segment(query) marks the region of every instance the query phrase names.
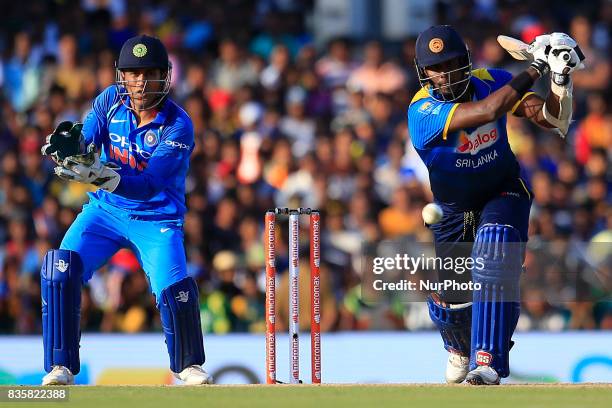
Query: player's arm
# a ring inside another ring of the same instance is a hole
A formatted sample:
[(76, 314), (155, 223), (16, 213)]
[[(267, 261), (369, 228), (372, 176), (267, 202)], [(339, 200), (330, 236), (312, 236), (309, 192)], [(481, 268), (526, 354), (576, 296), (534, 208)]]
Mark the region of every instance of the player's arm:
[(504, 114), (512, 110), (516, 105), (529, 91), (534, 82), (547, 67), (545, 62), (538, 61), (538, 69), (531, 67), (513, 79), (511, 74), (502, 70), (487, 70), (488, 79), (492, 92), (485, 98), (479, 101), (458, 103), (437, 101), (433, 99), (416, 95), (408, 110), (408, 125), (412, 144), (418, 149), (424, 149), (440, 137), (444, 140), (450, 132), (462, 129), (480, 126), (494, 121)]
[(61, 166), (56, 167), (55, 171), (58, 176), (65, 179), (95, 185), (102, 189), (133, 200), (144, 201), (151, 199), (172, 183), (177, 174), (189, 159), (193, 146), (193, 128), (190, 121), (177, 126), (173, 129), (166, 127), (167, 134), (162, 136), (162, 141), (155, 150), (142, 173), (134, 176), (122, 175), (118, 173), (119, 168), (113, 163), (104, 163), (100, 161), (100, 157), (93, 144), (90, 145), (90, 152), (84, 155), (72, 156), (65, 159)]
[(149, 200), (166, 188), (171, 183), (181, 169), (189, 159), (194, 146), (193, 128), (190, 121), (185, 121), (174, 129), (166, 128), (168, 133), (164, 136), (148, 161), (147, 167), (139, 175), (131, 176), (122, 176), (117, 188), (113, 192), (125, 198), (142, 201)]
[(543, 109), (545, 104), (551, 107), (550, 112), (558, 118), (559, 112), (559, 97), (552, 92), (549, 92), (546, 102), (542, 97), (534, 93), (531, 93), (525, 96), (518, 104), (514, 113), (515, 116), (524, 117), (528, 119), (535, 124), (546, 129), (551, 129), (556, 127), (547, 121), (544, 117)]
[(572, 38), (562, 33), (553, 33), (550, 37), (550, 50), (547, 57), (547, 61), (551, 71), (551, 86), (546, 101), (536, 95), (530, 95), (518, 105), (515, 114), (529, 119), (536, 124), (545, 128), (556, 128), (563, 137), (567, 134), (573, 113), (573, 85), (571, 77), (572, 72), (583, 67), (582, 61), (584, 57), (576, 52), (577, 44)]
[[(566, 134), (571, 120), (572, 108), (572, 87), (570, 73), (583, 67), (581, 60), (585, 57), (577, 52), (577, 44), (572, 38), (563, 33), (555, 33), (538, 37), (530, 47), (535, 60), (527, 70), (513, 78), (504, 86), (481, 101), (460, 104), (456, 109), (449, 126), (450, 131), (468, 127), (475, 127), (496, 119), (509, 111), (517, 113), (517, 103), (521, 104), (518, 114), (528, 117), (538, 125), (548, 128), (558, 128), (562, 136)], [(525, 86), (530, 79), (532, 83), (549, 70), (551, 71), (551, 90), (545, 102), (540, 98), (534, 95), (528, 95)], [(509, 88), (513, 88), (514, 93)]]
[(175, 155), (164, 152), (155, 154), (149, 159), (147, 168), (141, 174), (133, 176), (122, 176), (117, 188), (113, 192), (123, 197), (134, 200), (143, 201), (149, 200), (161, 192), (169, 183), (180, 167), (182, 159)]
[(67, 157), (85, 154), (89, 151), (88, 148), (92, 141), (98, 149), (102, 143), (103, 135), (107, 134), (106, 113), (111, 102), (115, 94), (114, 87), (109, 87), (99, 95), (93, 102), (91, 111), (88, 114), (83, 123), (74, 123), (69, 121), (65, 121), (59, 124), (52, 134), (47, 136), (45, 145), (41, 149), (42, 155), (50, 155), (60, 166)]
[[(112, 163), (103, 163), (97, 150), (101, 147), (103, 141), (108, 135), (107, 114), (113, 104), (117, 101), (115, 87), (111, 86), (98, 95), (92, 105), (92, 109), (88, 114), (83, 124), (78, 123), (73, 125), (70, 121), (62, 123), (54, 133), (48, 137), (47, 143), (42, 149), (42, 155), (50, 154), (58, 164), (54, 170), (56, 175), (66, 180), (79, 182), (87, 184), (93, 184), (107, 191), (114, 191), (118, 184), (121, 176), (116, 172), (120, 168)], [(64, 126), (64, 132), (57, 131)]]
[(108, 118), (107, 116), (112, 107), (118, 100), (117, 94), (115, 86), (110, 86), (97, 96), (92, 104), (92, 108), (85, 118), (82, 131), (86, 144), (94, 143), (99, 150), (103, 142), (108, 135)]
[(547, 64), (541, 60), (535, 60), (529, 68), (515, 77), (506, 84), (482, 100), (471, 102), (458, 103), (451, 117), (447, 132), (473, 127), (477, 127), (496, 120), (513, 109), (534, 84), (547, 70)]

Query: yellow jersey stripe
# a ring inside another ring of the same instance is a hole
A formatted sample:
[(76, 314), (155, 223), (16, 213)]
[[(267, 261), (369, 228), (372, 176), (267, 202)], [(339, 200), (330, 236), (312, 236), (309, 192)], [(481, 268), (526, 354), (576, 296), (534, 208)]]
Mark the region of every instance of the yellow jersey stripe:
[(456, 109), (459, 105), (459, 103), (455, 103), (450, 110), (446, 120), (442, 136), (444, 141), (445, 140), (447, 139), (447, 134), (449, 126), (453, 116)]
[(410, 104), (410, 105), (424, 98), (429, 97), (429, 94), (426, 88), (421, 88), (414, 96), (411, 101)]
[(483, 80), (492, 81), (494, 82), (495, 80), (486, 68), (480, 68), (478, 69), (472, 70), (472, 75), (479, 79)]
[(513, 114), (526, 97), (530, 95), (534, 94), (536, 93), (531, 91), (526, 93), (525, 93), (520, 100), (515, 103), (510, 112)]

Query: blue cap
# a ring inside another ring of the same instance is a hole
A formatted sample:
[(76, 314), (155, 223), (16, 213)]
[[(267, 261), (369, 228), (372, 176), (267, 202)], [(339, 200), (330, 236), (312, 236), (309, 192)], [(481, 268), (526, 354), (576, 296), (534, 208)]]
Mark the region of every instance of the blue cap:
[(140, 35), (128, 39), (122, 46), (117, 64), (117, 69), (144, 68), (159, 68), (163, 70), (169, 68), (169, 63), (168, 54), (165, 47), (161, 41), (157, 38), (144, 35)]
[(416, 62), (419, 67), (426, 67), (438, 64), (458, 57), (465, 56), (468, 54), (467, 46), (457, 31), (449, 25), (437, 25), (429, 28), (421, 33), (418, 37), (416, 43)]

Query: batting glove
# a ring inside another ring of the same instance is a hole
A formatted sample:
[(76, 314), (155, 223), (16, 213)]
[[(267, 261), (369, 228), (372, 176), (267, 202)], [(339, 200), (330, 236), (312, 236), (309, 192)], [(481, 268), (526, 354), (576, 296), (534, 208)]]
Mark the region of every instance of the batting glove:
[(536, 37), (534, 41), (528, 46), (527, 51), (528, 52), (533, 55), (534, 60), (542, 60), (547, 61), (549, 47), (550, 45), (550, 34), (545, 34)]
[(550, 36), (550, 51), (547, 60), (549, 66), (552, 73), (552, 79), (555, 84), (562, 86), (569, 84), (570, 74), (576, 70), (584, 67), (580, 56), (577, 51), (577, 42), (568, 35), (564, 33), (552, 33)]

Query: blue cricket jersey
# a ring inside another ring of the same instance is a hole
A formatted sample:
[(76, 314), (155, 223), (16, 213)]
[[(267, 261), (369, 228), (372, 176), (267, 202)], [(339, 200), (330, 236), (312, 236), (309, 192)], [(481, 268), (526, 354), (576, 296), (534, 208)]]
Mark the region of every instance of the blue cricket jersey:
[(82, 131), (87, 144), (93, 142), (100, 151), (101, 161), (117, 163), (121, 168), (118, 172), (122, 178), (115, 192), (110, 193), (100, 189), (93, 193), (89, 193), (91, 200), (96, 200), (102, 205), (108, 205), (126, 210), (142, 219), (182, 219), (186, 211), (185, 200), (185, 180), (189, 165), (189, 159), (194, 147), (193, 124), (188, 114), (169, 98), (165, 100), (153, 122), (138, 128), (134, 113), (121, 102), (115, 86), (110, 86), (97, 96), (93, 103), (93, 108), (85, 119)]
[[(505, 115), (494, 121), (475, 128), (468, 128), (450, 132), (448, 130), (453, 114), (459, 103), (437, 101), (431, 95), (428, 87), (421, 89), (413, 98), (408, 109), (408, 124), (411, 140), (417, 152), (429, 170), (430, 183), (435, 200), (449, 207), (460, 211), (480, 208), (500, 190), (506, 181), (519, 179), (519, 165), (508, 143)], [(512, 75), (506, 71), (495, 69), (478, 69), (473, 71), (470, 81), (474, 94), (474, 100), (482, 100), (511, 80)], [(513, 107), (512, 112), (518, 107), (520, 101)], [(522, 99), (533, 92), (527, 92)]]

